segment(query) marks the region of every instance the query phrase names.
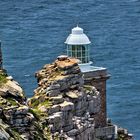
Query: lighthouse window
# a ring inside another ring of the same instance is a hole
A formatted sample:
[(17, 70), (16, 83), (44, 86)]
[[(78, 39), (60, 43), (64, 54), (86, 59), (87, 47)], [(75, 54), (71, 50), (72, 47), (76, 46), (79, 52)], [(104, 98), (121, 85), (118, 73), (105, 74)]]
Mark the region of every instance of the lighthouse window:
[(68, 45), (67, 51), (67, 55), (71, 57), (74, 57), (80, 60), (82, 64), (83, 63), (88, 63), (89, 61), (89, 53), (88, 46), (80, 45)]

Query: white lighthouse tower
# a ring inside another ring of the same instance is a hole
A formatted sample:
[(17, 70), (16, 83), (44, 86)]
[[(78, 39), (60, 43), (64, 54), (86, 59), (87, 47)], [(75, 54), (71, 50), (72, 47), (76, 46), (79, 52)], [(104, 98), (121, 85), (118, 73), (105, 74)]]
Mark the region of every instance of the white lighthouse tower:
[(79, 65), (82, 71), (85, 71), (89, 69), (91, 64), (93, 63), (90, 60), (90, 43), (91, 43), (89, 39), (85, 33), (84, 35), (83, 29), (77, 26), (78, 27), (73, 28), (71, 33), (67, 38), (65, 42), (67, 45), (67, 55), (70, 57), (74, 57), (80, 60), (80, 61)]

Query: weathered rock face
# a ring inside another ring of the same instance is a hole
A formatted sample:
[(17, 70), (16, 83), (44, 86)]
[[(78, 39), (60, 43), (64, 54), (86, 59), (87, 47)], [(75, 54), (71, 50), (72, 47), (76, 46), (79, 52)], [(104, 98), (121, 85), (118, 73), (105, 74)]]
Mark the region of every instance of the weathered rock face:
[(122, 140), (120, 139), (125, 140), (135, 140), (133, 138), (133, 134), (128, 133), (128, 130), (123, 128), (118, 128), (117, 132), (118, 134), (118, 140)]
[[(83, 76), (77, 64), (78, 60), (64, 56), (61, 56), (53, 63), (45, 66), (39, 71), (36, 74), (38, 85), (37, 89), (34, 90), (34, 96), (27, 101), (23, 91), (19, 84), (15, 81), (14, 81), (12, 77), (7, 75), (3, 70), (0, 70), (0, 140), (65, 140), (96, 140), (95, 136), (97, 136), (98, 138), (107, 139), (106, 137), (98, 137), (97, 132), (100, 128), (96, 128), (96, 122), (98, 119), (94, 116), (98, 116), (102, 110), (101, 97), (101, 93), (98, 92), (95, 87), (84, 83)], [(119, 138), (125, 138), (128, 140), (132, 140), (132, 135), (121, 129), (118, 130)], [(103, 135), (107, 132), (102, 131)], [(108, 125), (112, 126), (111, 123)]]
[[(73, 58), (68, 58), (63, 56), (58, 58), (55, 62), (49, 65), (45, 65), (41, 70), (36, 73), (36, 75), (38, 82), (38, 88), (34, 91), (35, 93), (34, 97), (30, 99), (29, 104), (32, 108), (38, 112), (41, 112), (45, 117), (44, 119), (47, 124), (49, 129), (51, 133), (50, 137), (57, 137), (76, 140), (94, 140), (94, 118), (91, 116), (100, 110), (100, 94), (95, 87), (88, 85), (84, 85), (84, 81), (83, 76), (79, 68), (78, 63), (77, 65), (78, 60)], [(39, 117), (42, 118), (42, 116)]]
[(26, 105), (26, 99), (24, 93), (24, 92), (20, 86), (16, 81), (14, 81), (12, 77), (7, 75), (4, 71), (1, 70), (0, 73), (0, 139), (3, 140), (20, 140), (24, 139), (24, 140), (41, 138), (45, 137), (43, 135), (38, 133), (41, 132), (41, 129), (38, 127), (39, 125), (37, 121), (32, 113), (31, 109)]
[(7, 80), (5, 84), (1, 85), (0, 90), (0, 96), (5, 98), (8, 97), (13, 98), (21, 102), (24, 102), (25, 100), (24, 92), (23, 91), (19, 84), (15, 81), (13, 79), (9, 80), (9, 77), (6, 77), (6, 81)]

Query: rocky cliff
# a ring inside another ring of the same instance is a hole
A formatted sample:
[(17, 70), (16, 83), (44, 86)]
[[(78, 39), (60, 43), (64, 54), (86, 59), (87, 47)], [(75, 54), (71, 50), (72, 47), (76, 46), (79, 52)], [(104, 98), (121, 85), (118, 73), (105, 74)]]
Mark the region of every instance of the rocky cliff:
[(31, 108), (30, 110), (26, 103), (26, 98), (24, 94), (24, 92), (18, 83), (10, 76), (9, 77), (5, 71), (6, 70), (1, 70), (0, 73), (0, 140), (15, 140), (34, 139), (43, 139), (44, 137), (42, 130), (39, 126), (39, 123), (32, 113)]
[[(34, 91), (34, 95), (31, 99), (26, 99), (24, 92), (18, 83), (10, 76), (8, 76), (4, 70), (0, 70), (0, 140), (62, 140), (66, 139), (69, 140), (95, 140), (95, 121), (93, 115), (99, 112), (101, 107), (100, 100), (100, 94), (94, 86), (84, 84), (83, 74), (81, 72), (77, 63), (79, 61), (73, 58), (69, 58), (65, 56), (60, 56), (51, 64), (46, 65), (39, 71), (35, 75), (38, 83), (38, 87)], [(121, 136), (124, 138), (124, 132), (120, 131)]]
[(79, 139), (82, 140), (94, 139), (94, 118), (90, 117), (90, 113), (91, 114), (98, 112), (100, 108), (100, 101), (99, 94), (100, 94), (96, 89), (95, 87), (88, 85), (84, 85), (84, 80), (81, 72), (77, 63), (77, 60), (73, 58), (62, 57), (58, 57), (58, 59), (53, 63), (49, 65), (45, 65), (40, 71), (36, 73), (36, 75), (38, 82), (38, 88), (34, 91), (35, 93), (34, 98), (30, 99), (29, 103), (30, 107), (32, 107), (35, 112), (40, 112), (40, 116), (41, 114), (45, 117), (47, 125), (48, 123), (48, 128), (52, 135), (49, 137), (56, 137), (54, 136), (60, 137), (71, 138), (77, 140)]

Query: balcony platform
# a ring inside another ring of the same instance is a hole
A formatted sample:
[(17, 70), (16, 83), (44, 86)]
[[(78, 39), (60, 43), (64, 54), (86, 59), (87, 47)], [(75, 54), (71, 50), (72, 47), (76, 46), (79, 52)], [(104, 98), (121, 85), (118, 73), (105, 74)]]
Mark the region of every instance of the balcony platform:
[(88, 62), (90, 63), (80, 64), (79, 65), (79, 66), (81, 70), (81, 71), (84, 75), (84, 78), (87, 80), (93, 79), (94, 77), (94, 79), (107, 78), (108, 79), (111, 75), (108, 73), (106, 68), (102, 67), (93, 66), (92, 63), (93, 62)]

